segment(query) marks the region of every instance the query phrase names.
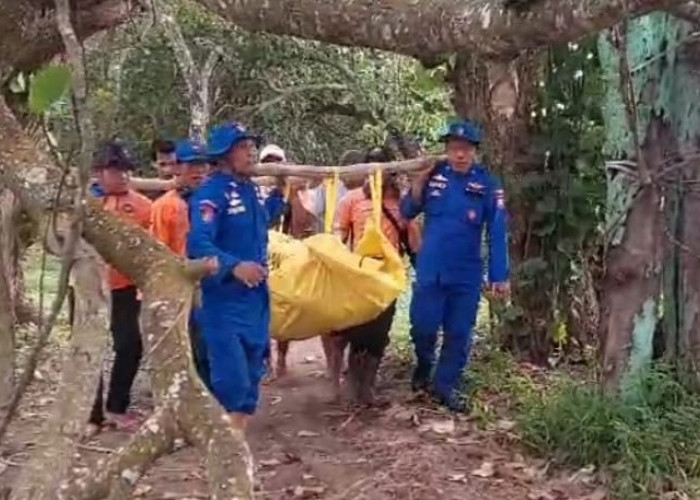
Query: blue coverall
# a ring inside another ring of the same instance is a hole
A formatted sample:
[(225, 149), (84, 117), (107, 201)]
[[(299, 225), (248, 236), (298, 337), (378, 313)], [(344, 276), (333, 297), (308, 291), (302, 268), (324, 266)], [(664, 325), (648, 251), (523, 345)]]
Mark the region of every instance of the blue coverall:
[(267, 266), (268, 223), (269, 219), (267, 205), (278, 203), (280, 194), (276, 193), (264, 200), (259, 187), (250, 180), (239, 178), (230, 173), (217, 172), (208, 179), (193, 196), (191, 207), (191, 227), (188, 239), (188, 253), (193, 258), (217, 257), (220, 267), (217, 274), (202, 281), (202, 308), (197, 319), (201, 324), (209, 360), (211, 389), (226, 411), (248, 414), (255, 413), (259, 396), (259, 384), (264, 373), (264, 358), (269, 342), (270, 307), (268, 286), (265, 282), (251, 289), (234, 277), (233, 270), (239, 263), (247, 261)]
[(442, 327), (444, 333), (442, 348), (434, 379), (433, 394), (450, 405), (455, 402), (462, 374), (469, 358), (472, 340), (472, 330), (476, 320), (483, 278), (481, 247), (484, 225), (489, 232), (489, 283), (500, 283), (508, 280), (509, 270), (507, 243), (507, 218), (503, 191), (498, 181), (481, 164), (476, 164), (466, 174), (455, 171), (446, 162), (436, 166), (423, 191), (422, 201), (418, 202), (409, 194), (401, 200), (401, 213), (410, 220), (423, 212), (425, 219), (422, 246), (417, 258), (416, 278), (410, 311), (411, 333), (417, 359), (414, 384), (427, 387), (433, 367), (438, 330)]

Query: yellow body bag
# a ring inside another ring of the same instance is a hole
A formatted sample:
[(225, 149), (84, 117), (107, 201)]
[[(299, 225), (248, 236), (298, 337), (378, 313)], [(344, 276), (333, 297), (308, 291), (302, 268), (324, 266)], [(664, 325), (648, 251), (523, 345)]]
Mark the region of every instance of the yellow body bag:
[(362, 324), (374, 319), (390, 305), (404, 290), (407, 282), (405, 266), (397, 251), (381, 231), (380, 218), (382, 214), (381, 205), (382, 181), (381, 172), (372, 175), (370, 184), (373, 212), (355, 252), (351, 252), (332, 231), (339, 179), (337, 175), (327, 183), (325, 234), (319, 234), (300, 241), (277, 232), (270, 232), (269, 246), (271, 309), (271, 335), (278, 340), (301, 340)]

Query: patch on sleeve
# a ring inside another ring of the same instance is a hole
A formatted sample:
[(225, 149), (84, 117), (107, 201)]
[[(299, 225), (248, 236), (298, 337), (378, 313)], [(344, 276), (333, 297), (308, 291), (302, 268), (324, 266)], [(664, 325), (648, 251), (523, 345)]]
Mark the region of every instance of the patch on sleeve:
[(217, 209), (215, 203), (209, 200), (204, 200), (200, 202), (199, 209), (201, 218), (203, 222), (208, 223), (213, 222)]
[(494, 191), (494, 193), (496, 201), (496, 205), (498, 209), (504, 209), (505, 207), (505, 193), (503, 189), (499, 189)]

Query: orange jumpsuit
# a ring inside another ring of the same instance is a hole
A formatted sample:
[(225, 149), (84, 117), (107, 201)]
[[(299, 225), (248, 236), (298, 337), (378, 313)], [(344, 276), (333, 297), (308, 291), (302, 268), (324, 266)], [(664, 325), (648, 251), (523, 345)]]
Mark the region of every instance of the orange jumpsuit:
[[(151, 221), (151, 214), (152, 202), (146, 197), (134, 191), (130, 191), (121, 195), (106, 195), (100, 198), (102, 200), (104, 209), (117, 214), (123, 219), (130, 220), (145, 229), (149, 228)], [(114, 268), (110, 267), (108, 271), (108, 277), (110, 286), (112, 290), (122, 289), (133, 285), (132, 281)]]
[(153, 203), (151, 214), (151, 231), (154, 237), (162, 242), (176, 254), (182, 256), (186, 256), (187, 240), (187, 236), (190, 228), (187, 203), (181, 196), (177, 190), (170, 190)]

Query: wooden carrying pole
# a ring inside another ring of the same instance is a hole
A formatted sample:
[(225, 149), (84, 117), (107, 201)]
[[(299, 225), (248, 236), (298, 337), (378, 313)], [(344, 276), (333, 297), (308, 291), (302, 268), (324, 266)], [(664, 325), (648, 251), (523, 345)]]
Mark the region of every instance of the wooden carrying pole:
[[(276, 177), (286, 177), (290, 184), (302, 184), (310, 180), (320, 180), (338, 175), (340, 179), (365, 177), (378, 170), (389, 173), (405, 173), (409, 174), (434, 167), (436, 163), (445, 160), (444, 156), (429, 156), (427, 157), (399, 161), (380, 163), (369, 163), (341, 166), (322, 166), (275, 163), (258, 164), (255, 168), (256, 181), (264, 185), (274, 183)], [(166, 180), (147, 178), (133, 177), (130, 181), (131, 187), (137, 191), (164, 190), (173, 189), (176, 185), (173, 180)]]
[(331, 177), (337, 174), (341, 178), (365, 176), (378, 170), (389, 173), (412, 173), (433, 167), (436, 163), (445, 159), (441, 156), (430, 156), (421, 158), (399, 161), (380, 163), (367, 163), (343, 166), (321, 166), (272, 163), (258, 164), (255, 169), (256, 176), (275, 177), (299, 177), (309, 179), (319, 179)]

